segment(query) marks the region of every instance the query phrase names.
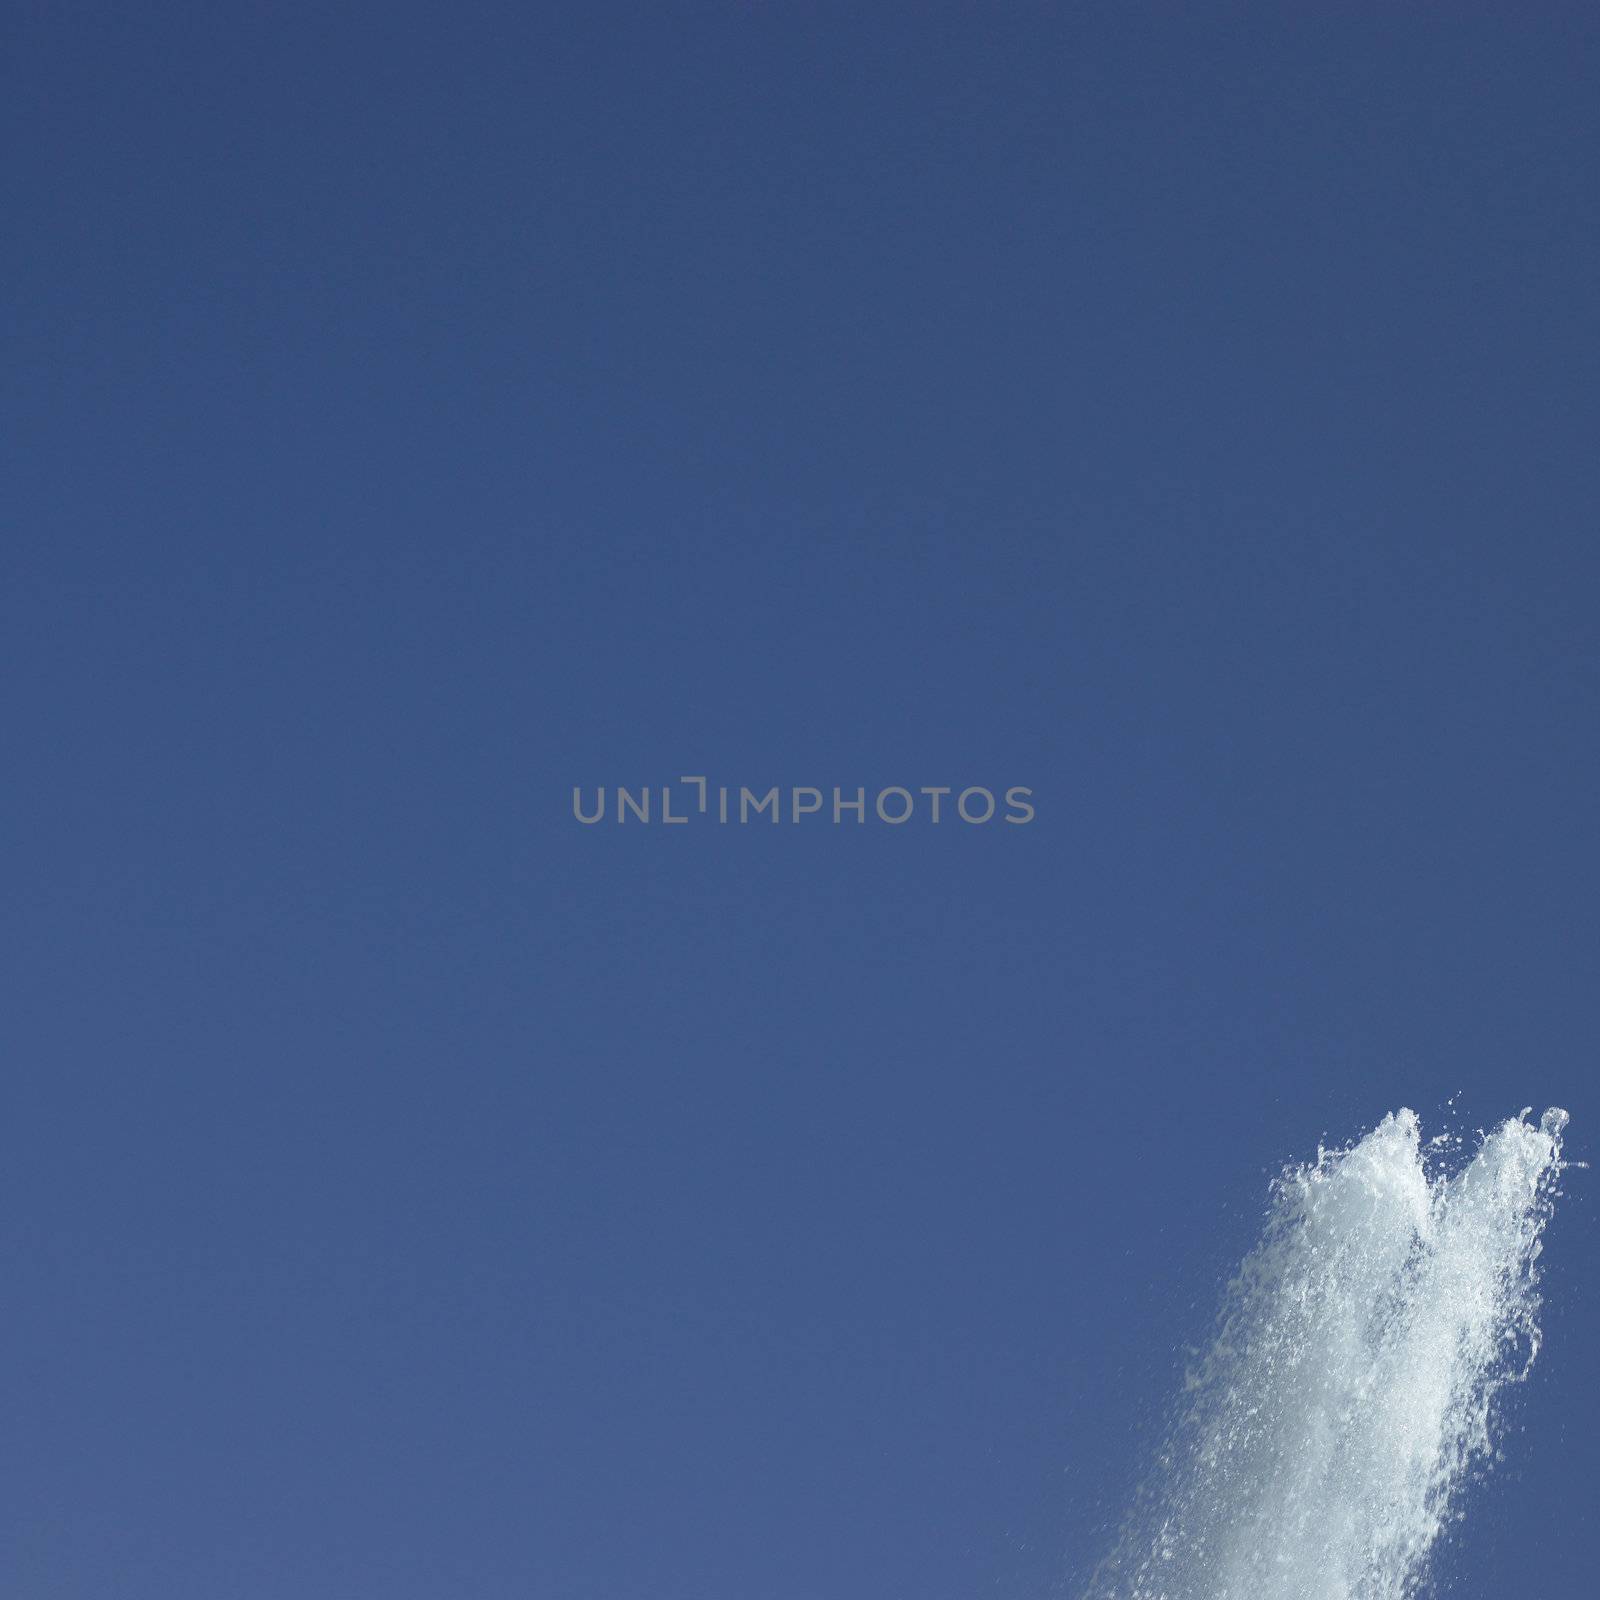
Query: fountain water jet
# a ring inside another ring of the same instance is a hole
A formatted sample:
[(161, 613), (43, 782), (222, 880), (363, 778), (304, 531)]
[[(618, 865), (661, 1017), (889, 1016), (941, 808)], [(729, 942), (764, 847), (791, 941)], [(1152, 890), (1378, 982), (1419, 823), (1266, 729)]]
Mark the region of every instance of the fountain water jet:
[(1429, 1557), (1468, 1479), (1490, 1456), (1496, 1397), (1505, 1384), (1525, 1376), (1539, 1348), (1536, 1260), (1560, 1170), (1565, 1111), (1552, 1109), (1535, 1125), (1526, 1112), (1487, 1135), (1469, 1159), (1450, 1161), (1455, 1140), (1443, 1136), (1423, 1146), (1416, 1114), (1399, 1110), (1356, 1144), (1287, 1171), (1275, 1184), (1265, 1234), (1227, 1288), (1211, 1348), (1188, 1378), (1185, 1400), (1117, 1545), (1090, 1582), (1089, 1600), (1407, 1600), (1418, 1592)]

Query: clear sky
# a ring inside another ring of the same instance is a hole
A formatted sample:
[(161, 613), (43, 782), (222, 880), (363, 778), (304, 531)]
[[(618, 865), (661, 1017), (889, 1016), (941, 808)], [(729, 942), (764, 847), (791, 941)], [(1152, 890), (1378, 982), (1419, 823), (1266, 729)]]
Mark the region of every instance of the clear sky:
[[(0, 1594), (46, 1600), (1032, 1600), (1099, 1554), (1177, 1368), (1256, 1225), (1272, 1170), (1409, 1103), (1433, 1127), (1452, 1093), (1465, 1126), (1564, 1102), (1577, 1156), (1594, 1148), (1600, 851), (1596, 838), (1599, 26), (1589, 5), (798, 4), (15, 2), (4, 26), (6, 352), (0, 658), (5, 737), (0, 1260), (4, 1276)], [(1548, 1349), (1517, 1403), (1509, 1460), (1447, 1559), (1452, 1600), (1580, 1593), (1592, 1574), (1600, 1313), (1592, 1174), (1575, 1173), (1548, 1242)], [(1030, 785), (1030, 825), (580, 826), (571, 786), (664, 784), (691, 772), (738, 786)]]

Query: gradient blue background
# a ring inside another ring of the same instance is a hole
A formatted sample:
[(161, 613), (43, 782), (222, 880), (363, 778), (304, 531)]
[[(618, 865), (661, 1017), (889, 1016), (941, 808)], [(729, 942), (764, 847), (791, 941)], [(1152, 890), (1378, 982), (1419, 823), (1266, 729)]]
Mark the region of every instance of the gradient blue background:
[[(33, 1600), (1013, 1600), (1049, 1595), (1101, 1552), (1179, 1367), (1281, 1164), (1409, 1103), (1434, 1127), (1453, 1092), (1463, 1127), (1561, 1101), (1582, 1155), (1597, 1128), (1597, 394), (1597, 22), (1589, 5), (167, 4), (16, 3), (5, 26), (6, 502), (0, 645), (5, 697), (0, 1592)], [(1548, 1351), (1515, 1405), (1508, 1461), (1445, 1557), (1447, 1595), (1579, 1594), (1592, 1576), (1599, 1298), (1592, 1175), (1578, 1173), (1548, 1243)], [(1020, 827), (579, 828), (571, 785), (663, 783), (690, 771), (735, 784), (1031, 784), (1039, 818)]]

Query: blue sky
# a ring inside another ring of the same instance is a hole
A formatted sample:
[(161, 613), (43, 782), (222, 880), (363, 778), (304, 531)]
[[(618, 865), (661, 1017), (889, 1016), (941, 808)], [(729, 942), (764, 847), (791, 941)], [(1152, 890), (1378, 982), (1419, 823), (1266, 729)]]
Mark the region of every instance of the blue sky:
[[(7, 769), (0, 1356), (8, 1373), (0, 1590), (32, 1600), (956, 1600), (1040, 1597), (1100, 1553), (1177, 1368), (1258, 1221), (1270, 1172), (1402, 1104), (1472, 1125), (1563, 1102), (1577, 1155), (1593, 1148), (1597, 910), (1596, 23), (1588, 8), (1096, 5), (172, 5), (17, 5), (5, 43), (8, 513), (0, 592)], [(1452, 1597), (1579, 1592), (1596, 1473), (1594, 1198), (1581, 1172), (1548, 1238), (1548, 1349), (1517, 1401), (1508, 1462), (1445, 1558)], [(572, 785), (669, 783), (686, 772), (737, 785), (1031, 785), (1029, 826), (581, 827)]]

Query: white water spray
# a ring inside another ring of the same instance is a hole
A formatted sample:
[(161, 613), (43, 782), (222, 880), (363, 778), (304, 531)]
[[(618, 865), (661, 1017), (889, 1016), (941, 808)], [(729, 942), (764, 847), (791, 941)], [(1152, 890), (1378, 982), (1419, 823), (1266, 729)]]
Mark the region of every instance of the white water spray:
[(1429, 1555), (1471, 1474), (1490, 1459), (1496, 1397), (1505, 1384), (1525, 1376), (1539, 1348), (1535, 1262), (1560, 1171), (1565, 1112), (1552, 1109), (1535, 1126), (1524, 1113), (1484, 1138), (1471, 1160), (1449, 1162), (1454, 1140), (1444, 1136), (1422, 1147), (1416, 1114), (1402, 1109), (1349, 1149), (1329, 1152), (1277, 1180), (1265, 1234), (1228, 1287), (1213, 1346), (1189, 1378), (1185, 1405), (1117, 1548), (1090, 1583), (1092, 1600), (1406, 1600), (1419, 1592)]

